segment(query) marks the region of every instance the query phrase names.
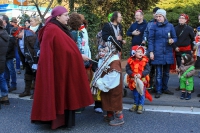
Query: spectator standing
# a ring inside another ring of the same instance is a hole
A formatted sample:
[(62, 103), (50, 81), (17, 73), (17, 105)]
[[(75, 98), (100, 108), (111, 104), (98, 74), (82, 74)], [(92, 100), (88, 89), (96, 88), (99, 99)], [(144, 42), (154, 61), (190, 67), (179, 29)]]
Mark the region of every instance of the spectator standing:
[[(9, 40), (9, 44), (6, 57), (6, 63), (5, 72), (4, 76), (7, 82), (7, 85), (9, 89), (9, 93), (10, 92), (14, 90), (16, 90), (17, 84), (16, 79), (17, 81), (16, 76), (16, 72), (14, 66), (13, 60), (15, 56), (15, 52), (16, 40), (12, 35), (10, 35)], [(8, 16), (4, 15), (3, 14), (3, 18), (4, 26), (8, 34), (11, 34), (11, 31), (13, 27), (12, 25), (10, 25)], [(17, 26), (17, 22), (16, 18), (13, 17), (11, 21), (12, 21), (13, 25), (16, 26)], [(10, 77), (11, 79), (11, 87), (10, 84)]]
[(146, 28), (147, 24), (146, 20), (144, 20), (144, 12), (143, 14), (142, 10), (137, 10), (135, 13), (135, 18), (136, 22), (133, 23), (130, 27), (127, 32), (127, 36), (131, 36), (132, 38), (132, 46), (138, 45), (142, 45), (141, 44), (143, 40), (143, 35)]
[(105, 116), (104, 120), (109, 122), (109, 125), (113, 126), (117, 126), (123, 124), (124, 124), (124, 119), (122, 109), (122, 89), (123, 91), (122, 84), (122, 75), (120, 59), (118, 53), (121, 51), (122, 47), (122, 35), (118, 33), (120, 33), (119, 23), (121, 23), (122, 17), (120, 12), (116, 11), (114, 11), (112, 16), (110, 20), (111, 22), (106, 23), (104, 26), (102, 30), (102, 37), (105, 42), (109, 42), (110, 41), (113, 43), (109, 47), (110, 43), (107, 43), (109, 49), (108, 56), (104, 58), (108, 58), (108, 60), (105, 59), (103, 63), (101, 64), (105, 63), (108, 64), (107, 69), (108, 70), (104, 72), (102, 68), (95, 72), (97, 73), (103, 71), (101, 74), (101, 78), (97, 79), (96, 83), (96, 87), (100, 89), (101, 90), (101, 94), (102, 108), (103, 110), (107, 111), (107, 115)]
[[(195, 34), (193, 28), (188, 25), (189, 20), (189, 16), (188, 15), (183, 13), (184, 14), (180, 14), (179, 19), (179, 26), (178, 24), (175, 28), (177, 38), (177, 42), (175, 44), (177, 48), (176, 49), (176, 53), (175, 51), (176, 57), (176, 62), (178, 67), (178, 69), (181, 65), (182, 54), (188, 54), (192, 56), (192, 52), (190, 51), (192, 51), (194, 46), (193, 43), (195, 38)], [(179, 87), (177, 88), (176, 89), (176, 90), (180, 90), (180, 87)]]
[[(148, 22), (147, 26), (144, 32), (143, 38), (143, 42), (141, 43), (144, 44), (148, 49), (148, 43), (149, 31), (151, 27), (157, 23), (156, 16), (155, 14), (158, 9), (160, 9), (159, 7), (155, 7), (153, 10), (153, 18), (152, 20)], [(155, 87), (154, 89), (155, 83), (155, 66), (151, 64), (151, 61), (149, 61), (150, 67), (151, 67), (150, 74), (150, 89), (153, 89), (150, 91), (155, 92)], [(149, 53), (146, 54), (149, 56)]]
[(8, 93), (8, 89), (5, 78), (4, 77), (5, 64), (6, 60), (6, 55), (9, 43), (9, 37), (8, 33), (4, 30), (4, 25), (1, 17), (0, 20), (0, 104), (4, 104), (7, 105), (9, 104)]
[(173, 95), (173, 92), (169, 91), (168, 87), (169, 73), (170, 69), (170, 65), (174, 63), (173, 54), (173, 48), (175, 48), (174, 44), (177, 40), (175, 30), (172, 24), (167, 21), (166, 15), (166, 11), (162, 9), (158, 9), (156, 13), (157, 23), (150, 28), (149, 35), (148, 50), (150, 53), (151, 64), (155, 65), (156, 69), (156, 88), (157, 94), (156, 92), (155, 98), (160, 98), (160, 97), (162, 93), (166, 94)]
[(36, 37), (34, 33), (31, 31), (27, 29), (19, 28), (13, 28), (12, 31), (12, 35), (17, 38), (18, 38), (18, 49), (19, 55), (25, 69), (24, 82), (25, 80), (25, 88), (23, 92), (19, 94), (19, 98), (20, 97), (30, 96), (31, 94), (30, 90), (31, 90), (32, 81), (33, 81), (35, 75), (31, 67), (33, 67), (32, 66), (34, 62), (34, 45), (36, 41)]
[(30, 28), (30, 20), (25, 20), (25, 26), (26, 28)]
[[(21, 63), (20, 58), (18, 52), (17, 43), (15, 46), (15, 54), (16, 64), (16, 68), (17, 74), (21, 74), (20, 61)], [(12, 17), (10, 23), (12, 26), (16, 28), (19, 27), (17, 23), (18, 22), (16, 17)], [(10, 32), (9, 30), (9, 34), (12, 34)]]

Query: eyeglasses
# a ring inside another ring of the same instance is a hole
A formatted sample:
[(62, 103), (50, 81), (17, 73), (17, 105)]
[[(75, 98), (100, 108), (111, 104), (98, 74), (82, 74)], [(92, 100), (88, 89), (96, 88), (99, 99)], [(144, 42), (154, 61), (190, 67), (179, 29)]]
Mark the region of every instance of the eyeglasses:
[(183, 17), (179, 17), (179, 19), (186, 19)]

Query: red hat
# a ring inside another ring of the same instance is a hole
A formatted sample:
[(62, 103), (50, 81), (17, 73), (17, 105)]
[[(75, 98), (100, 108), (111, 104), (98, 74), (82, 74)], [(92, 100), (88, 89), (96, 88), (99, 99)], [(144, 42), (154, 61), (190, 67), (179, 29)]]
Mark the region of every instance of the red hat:
[(187, 25), (189, 22), (189, 16), (186, 14), (183, 13), (179, 15), (185, 17)]
[(137, 45), (132, 47), (132, 51), (131, 52), (132, 56), (135, 56), (136, 51), (140, 49), (141, 49), (144, 55), (145, 51), (144, 47)]

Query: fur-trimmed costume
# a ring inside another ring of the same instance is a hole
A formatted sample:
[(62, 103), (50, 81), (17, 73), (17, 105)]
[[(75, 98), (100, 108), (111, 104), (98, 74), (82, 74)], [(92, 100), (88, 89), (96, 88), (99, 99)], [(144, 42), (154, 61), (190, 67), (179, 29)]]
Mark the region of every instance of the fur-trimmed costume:
[[(140, 74), (142, 78), (140, 79), (143, 81), (145, 88), (148, 87), (149, 87), (149, 83), (150, 79), (148, 73), (149, 75), (150, 69), (150, 67), (148, 62), (148, 58), (145, 56), (143, 56), (143, 58), (139, 60), (140, 59), (136, 59), (136, 57), (130, 57), (128, 60), (128, 62), (126, 66), (126, 71), (128, 75), (127, 78), (128, 85), (129, 89), (134, 91), (136, 88), (136, 84), (133, 77), (134, 77), (135, 74)], [(152, 97), (151, 96), (148, 92), (149, 91), (145, 90), (145, 96), (148, 100), (152, 101)], [(143, 103), (136, 103), (137, 105), (140, 104), (145, 104)], [(136, 99), (135, 100), (136, 102)]]

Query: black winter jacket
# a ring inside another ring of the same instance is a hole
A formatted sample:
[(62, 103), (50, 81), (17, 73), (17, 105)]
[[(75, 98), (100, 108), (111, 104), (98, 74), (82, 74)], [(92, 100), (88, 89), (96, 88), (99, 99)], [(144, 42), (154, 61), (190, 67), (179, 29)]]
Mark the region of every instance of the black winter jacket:
[[(193, 48), (193, 43), (195, 36), (193, 28), (188, 25), (179, 25), (175, 27), (175, 29), (177, 37), (177, 42), (174, 44), (178, 47), (187, 47), (185, 46), (191, 45), (191, 48)], [(181, 55), (183, 52), (176, 52), (176, 55)], [(184, 51), (185, 54), (186, 53), (191, 54), (191, 51)]]
[(12, 31), (13, 26), (9, 24), (7, 24), (5, 29), (9, 35), (10, 35), (9, 40), (9, 44), (8, 49), (6, 56), (6, 59), (11, 59), (15, 58), (15, 53), (16, 39), (11, 35), (9, 34), (11, 34), (11, 29)]
[(4, 72), (5, 67), (6, 55), (9, 43), (9, 36), (7, 32), (5, 30), (1, 29), (0, 30), (0, 74)]

